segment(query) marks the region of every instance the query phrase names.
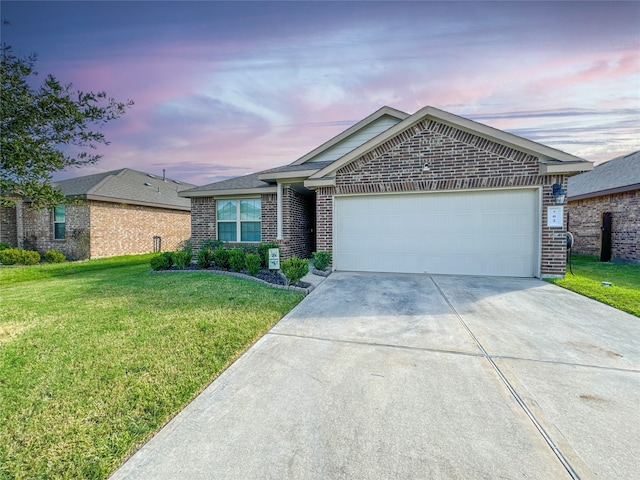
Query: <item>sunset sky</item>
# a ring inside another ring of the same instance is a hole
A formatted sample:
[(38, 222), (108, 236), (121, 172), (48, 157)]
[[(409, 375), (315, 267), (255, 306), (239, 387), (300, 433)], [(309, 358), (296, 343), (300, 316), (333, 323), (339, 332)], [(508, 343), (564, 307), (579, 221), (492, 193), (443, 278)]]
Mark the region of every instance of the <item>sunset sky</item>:
[(57, 179), (128, 167), (160, 175), (165, 168), (169, 177), (200, 185), (289, 163), (384, 105), (411, 113), (428, 104), (597, 162), (640, 149), (640, 2), (366, 2), (255, 2), (173, 1), (19, 2), (1, 1), (2, 40), (21, 56), (37, 52), (40, 78), (49, 73), (81, 90), (104, 91), (118, 100), (132, 99), (136, 105), (123, 117), (104, 128), (111, 145), (100, 150), (104, 157), (97, 165), (58, 174)]

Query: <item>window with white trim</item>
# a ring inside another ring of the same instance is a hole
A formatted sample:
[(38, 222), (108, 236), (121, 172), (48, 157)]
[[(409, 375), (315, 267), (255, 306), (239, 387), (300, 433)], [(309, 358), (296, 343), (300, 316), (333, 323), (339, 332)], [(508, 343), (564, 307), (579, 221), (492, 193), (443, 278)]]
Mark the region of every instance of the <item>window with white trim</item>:
[(261, 242), (261, 199), (226, 199), (216, 201), (217, 235), (218, 240), (226, 242)]
[(64, 205), (60, 205), (53, 208), (53, 230), (54, 240), (65, 240), (66, 220), (66, 208)]

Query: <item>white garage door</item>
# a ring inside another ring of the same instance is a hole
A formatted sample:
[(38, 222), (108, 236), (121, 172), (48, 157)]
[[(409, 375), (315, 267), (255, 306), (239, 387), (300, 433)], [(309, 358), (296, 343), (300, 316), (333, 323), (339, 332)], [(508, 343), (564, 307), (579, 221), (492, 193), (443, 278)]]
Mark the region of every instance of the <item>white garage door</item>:
[(480, 275), (532, 277), (537, 275), (538, 243), (538, 192), (534, 189), (439, 193), (397, 194), (335, 197), (334, 212), (334, 265), (337, 270), (358, 271)]

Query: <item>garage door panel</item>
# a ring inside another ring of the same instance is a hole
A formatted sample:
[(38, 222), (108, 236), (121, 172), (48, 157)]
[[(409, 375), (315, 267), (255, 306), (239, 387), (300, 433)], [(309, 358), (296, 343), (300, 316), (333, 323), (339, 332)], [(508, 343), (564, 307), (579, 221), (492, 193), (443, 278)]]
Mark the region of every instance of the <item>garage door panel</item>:
[(438, 193), (341, 197), (335, 198), (335, 225), (334, 263), (337, 270), (424, 273), (439, 273), (481, 275), (534, 276), (536, 272), (538, 241), (538, 195), (535, 189), (484, 191), (457, 193)]

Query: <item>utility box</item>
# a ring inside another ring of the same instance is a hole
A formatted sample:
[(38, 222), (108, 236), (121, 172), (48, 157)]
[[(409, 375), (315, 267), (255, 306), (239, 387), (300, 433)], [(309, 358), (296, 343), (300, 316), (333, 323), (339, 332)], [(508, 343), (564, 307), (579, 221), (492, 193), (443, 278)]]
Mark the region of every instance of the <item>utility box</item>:
[(280, 253), (278, 248), (268, 249), (268, 268), (271, 270), (276, 270), (280, 269)]

